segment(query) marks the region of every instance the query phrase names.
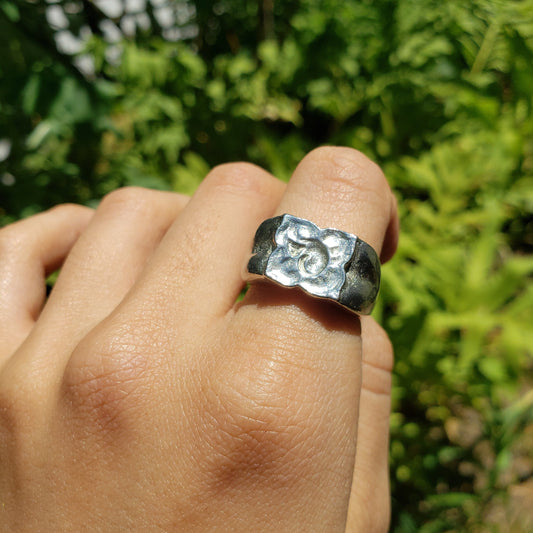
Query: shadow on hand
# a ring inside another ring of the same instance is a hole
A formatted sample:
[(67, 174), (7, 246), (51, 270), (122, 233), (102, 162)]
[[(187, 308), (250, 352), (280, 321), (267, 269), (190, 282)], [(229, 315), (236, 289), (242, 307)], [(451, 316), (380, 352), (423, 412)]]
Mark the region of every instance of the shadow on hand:
[(256, 306), (257, 308), (276, 307), (284, 308), (289, 307), (297, 308), (310, 319), (318, 323), (324, 328), (330, 331), (339, 331), (354, 335), (361, 335), (360, 317), (328, 299), (314, 297), (297, 287), (291, 288), (279, 286), (271, 282), (258, 280), (250, 285), (242, 301), (236, 304), (235, 310), (238, 310), (244, 306)]

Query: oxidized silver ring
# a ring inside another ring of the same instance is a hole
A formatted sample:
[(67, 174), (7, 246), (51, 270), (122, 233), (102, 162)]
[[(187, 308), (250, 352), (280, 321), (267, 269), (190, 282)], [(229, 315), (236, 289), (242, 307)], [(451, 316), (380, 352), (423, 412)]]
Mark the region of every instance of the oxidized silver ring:
[(310, 221), (287, 214), (264, 220), (256, 232), (251, 258), (248, 260), (246, 277), (247, 281), (260, 278), (265, 278), (286, 287), (299, 287), (312, 296), (331, 300), (356, 313), (363, 315), (370, 314), (374, 305), (379, 289), (380, 281), (380, 264), (378, 255), (372, 247), (354, 235), (337, 229), (329, 228), (322, 229)]

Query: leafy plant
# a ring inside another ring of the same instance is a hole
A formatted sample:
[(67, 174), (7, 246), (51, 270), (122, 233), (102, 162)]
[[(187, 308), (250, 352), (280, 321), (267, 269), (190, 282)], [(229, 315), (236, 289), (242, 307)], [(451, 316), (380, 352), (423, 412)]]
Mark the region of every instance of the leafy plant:
[[(530, 512), (516, 495), (528, 490), (533, 472), (533, 401), (532, 396), (533, 250), (533, 1), (462, 0), (419, 0), (256, 2), (248, 0), (147, 2), (139, 13), (123, 5), (113, 15), (84, 0), (54, 1), (0, 0), (0, 44), (4, 52), (0, 68), (0, 222), (5, 223), (66, 200), (94, 205), (103, 194), (119, 186), (132, 184), (192, 193), (212, 165), (233, 160), (252, 160), (286, 180), (305, 152), (320, 144), (342, 144), (361, 149), (383, 166), (399, 198), (403, 234), (396, 259), (383, 269), (383, 290), (376, 314), (391, 336), (396, 349), (391, 450), (394, 531), (401, 533), (459, 531), (527, 531), (532, 529)], [(62, 44), (67, 33), (75, 44), (69, 51)]]

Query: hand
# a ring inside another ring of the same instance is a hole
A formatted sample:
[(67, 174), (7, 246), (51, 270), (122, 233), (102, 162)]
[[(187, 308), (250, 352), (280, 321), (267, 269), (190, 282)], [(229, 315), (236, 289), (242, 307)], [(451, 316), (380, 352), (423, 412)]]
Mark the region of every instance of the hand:
[[(127, 188), (108, 194), (97, 210), (66, 204), (0, 230), (0, 530), (29, 532), (170, 531), (383, 532), (388, 529), (389, 507), (387, 443), (392, 352), (386, 335), (370, 317), (361, 320), (331, 303), (266, 283), (253, 284), (241, 303), (234, 303), (243, 287), (241, 273), (259, 223), (274, 214), (291, 213), (326, 227), (336, 227), (359, 235), (387, 259), (395, 252), (398, 230), (395, 201), (380, 169), (359, 153), (344, 148), (321, 148), (304, 158), (287, 187), (265, 171), (244, 162), (215, 167), (190, 200), (182, 195)], [(47, 302), (45, 276), (63, 264), (61, 273)]]

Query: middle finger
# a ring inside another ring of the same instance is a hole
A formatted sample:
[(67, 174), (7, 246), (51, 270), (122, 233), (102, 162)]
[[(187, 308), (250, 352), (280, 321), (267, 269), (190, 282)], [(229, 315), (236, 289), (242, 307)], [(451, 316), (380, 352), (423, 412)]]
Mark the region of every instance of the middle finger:
[[(346, 516), (355, 458), (358, 411), (361, 383), (361, 342), (358, 318), (340, 307), (320, 299), (312, 298), (298, 289), (289, 289), (266, 283), (253, 283), (235, 317), (234, 326), (235, 336), (242, 332), (260, 348), (251, 354), (246, 352), (224, 364), (219, 373), (221, 380), (231, 382), (233, 389), (245, 389), (244, 397), (265, 399), (269, 406), (277, 398), (285, 398), (279, 427), (298, 426), (296, 445), (304, 458), (313, 457), (308, 481), (298, 475), (304, 496), (313, 494), (311, 501), (322, 499), (328, 494), (327, 514), (340, 520)], [(377, 165), (355, 150), (329, 147), (316, 150), (304, 159), (293, 175), (276, 213), (286, 213), (308, 219), (323, 228), (336, 228), (353, 233), (372, 246), (378, 254), (384, 249), (389, 256), (398, 238), (393, 196), (383, 174)], [(251, 367), (261, 376), (251, 379), (240, 369)], [(317, 508), (306, 508), (306, 517), (325, 510)], [(311, 435), (304, 444), (301, 435)], [(321, 480), (320, 486), (313, 483), (319, 476)], [(323, 521), (327, 518), (322, 514), (318, 519)]]

